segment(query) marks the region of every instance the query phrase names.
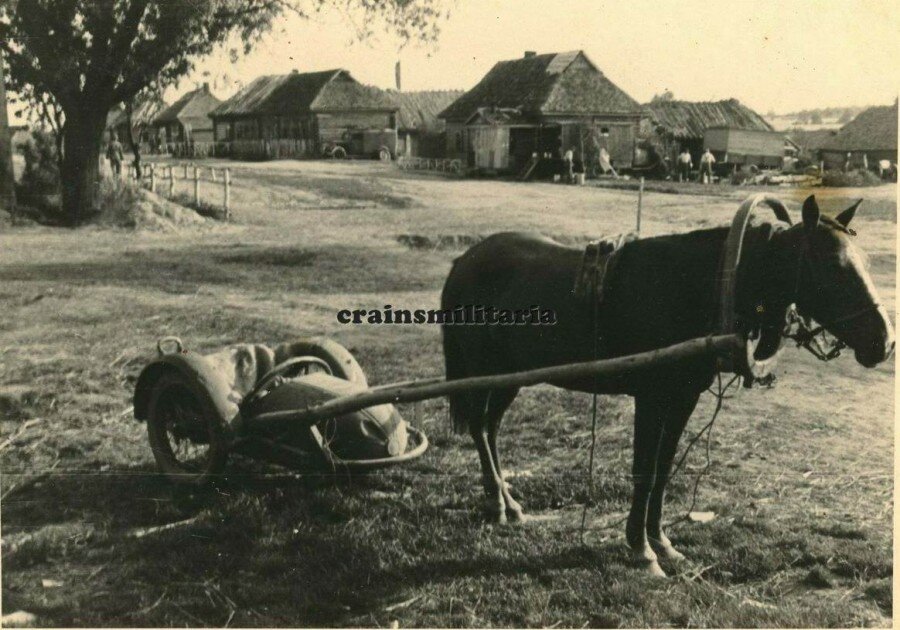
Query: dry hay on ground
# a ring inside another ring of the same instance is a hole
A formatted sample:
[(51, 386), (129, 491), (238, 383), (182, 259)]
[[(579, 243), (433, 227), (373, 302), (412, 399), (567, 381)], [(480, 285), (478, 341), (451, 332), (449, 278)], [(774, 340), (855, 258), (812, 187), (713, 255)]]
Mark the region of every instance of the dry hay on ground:
[(103, 200), (103, 207), (96, 221), (97, 225), (129, 228), (138, 231), (151, 231), (171, 233), (197, 229), (208, 229), (214, 227), (214, 221), (200, 215), (192, 209), (170, 201), (152, 192), (125, 184), (113, 188)]

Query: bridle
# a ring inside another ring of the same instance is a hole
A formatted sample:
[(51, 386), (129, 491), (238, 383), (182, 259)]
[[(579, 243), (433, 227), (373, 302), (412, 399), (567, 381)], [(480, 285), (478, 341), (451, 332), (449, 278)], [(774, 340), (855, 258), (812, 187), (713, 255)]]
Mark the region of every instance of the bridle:
[[(829, 361), (838, 357), (847, 344), (836, 338), (829, 338), (827, 329), (856, 320), (880, 309), (882, 305), (876, 301), (827, 321), (822, 318), (817, 318), (819, 325), (814, 327), (810, 325), (809, 320), (800, 314), (796, 306), (799, 297), (802, 271), (805, 263), (809, 270), (811, 280), (816, 289), (825, 286), (820, 282), (816, 273), (816, 267), (809, 252), (808, 238), (804, 233), (801, 237), (801, 250), (798, 259), (796, 278), (793, 294), (793, 303), (788, 311), (786, 327), (783, 336), (794, 341), (798, 347), (804, 348), (820, 360)], [(856, 232), (831, 219), (822, 219), (828, 226), (852, 236), (856, 236)]]
[[(768, 205), (779, 221), (792, 225), (788, 211), (780, 200), (765, 194), (759, 194), (748, 198), (742, 203), (733, 219), (726, 241), (719, 275), (717, 279), (719, 299), (717, 327), (719, 334), (735, 334), (739, 332), (736, 294), (738, 271), (745, 236), (751, 216), (760, 204)], [(822, 288), (810, 253), (807, 236), (803, 234), (794, 290), (790, 300), (784, 328), (779, 337), (791, 339), (820, 359), (826, 361), (836, 358), (847, 344), (837, 339), (829, 339), (826, 328), (854, 321), (880, 308), (881, 304), (874, 302), (814, 327), (795, 309), (801, 286), (801, 273), (805, 264), (809, 267), (812, 284)], [(773, 354), (764, 360), (758, 360), (755, 355), (757, 341), (746, 335), (743, 344), (732, 353), (718, 358), (717, 369), (721, 372), (734, 372), (744, 377), (744, 383), (748, 388), (754, 380), (765, 382), (772, 380), (772, 371), (782, 348), (777, 348)], [(830, 226), (851, 235), (856, 233), (831, 218), (822, 216), (821, 220)]]

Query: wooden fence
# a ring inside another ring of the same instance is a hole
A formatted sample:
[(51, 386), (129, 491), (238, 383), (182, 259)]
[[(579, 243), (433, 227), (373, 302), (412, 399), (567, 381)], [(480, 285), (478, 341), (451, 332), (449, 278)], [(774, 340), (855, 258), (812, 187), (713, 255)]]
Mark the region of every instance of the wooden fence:
[[(151, 192), (164, 194), (170, 198), (175, 196), (175, 182), (180, 179), (192, 185), (193, 201), (196, 206), (201, 205), (200, 181), (217, 184), (221, 184), (223, 193), (222, 202), (225, 220), (230, 220), (230, 197), (232, 180), (230, 168), (219, 168), (186, 163), (174, 164), (150, 163), (142, 167), (141, 184), (147, 186)], [(129, 176), (133, 179), (137, 179), (136, 168), (132, 164), (129, 168)]]
[(303, 158), (318, 157), (317, 144), (313, 141), (302, 139), (272, 139), (270, 140), (236, 140), (225, 142), (193, 142), (167, 143), (162, 147), (163, 153), (179, 159), (202, 159), (211, 157), (222, 158), (230, 158), (240, 160), (257, 160)]
[(462, 160), (458, 159), (434, 158), (411, 156), (401, 156), (396, 160), (398, 167), (404, 170), (425, 170), (450, 173), (461, 175), (464, 171)]

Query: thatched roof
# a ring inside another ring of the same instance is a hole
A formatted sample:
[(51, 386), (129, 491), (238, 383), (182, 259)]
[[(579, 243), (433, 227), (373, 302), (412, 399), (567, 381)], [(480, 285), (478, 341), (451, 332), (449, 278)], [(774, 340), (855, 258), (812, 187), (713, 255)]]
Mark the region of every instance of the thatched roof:
[(587, 57), (582, 50), (570, 52), (530, 55), (517, 59), (498, 62), (477, 85), (460, 97), (439, 115), (446, 120), (464, 121), (481, 108), (517, 108), (526, 115), (537, 116), (552, 114), (598, 115), (635, 115), (641, 113), (639, 104), (609, 80)]
[(440, 113), (463, 94), (464, 90), (431, 90), (427, 91), (403, 92), (390, 91), (390, 94), (399, 107), (398, 118), (398, 129), (408, 131), (441, 129), (444, 124), (437, 118)]
[(256, 79), (209, 114), (213, 117), (237, 117), (261, 115), (304, 115), (314, 111), (372, 110), (395, 111), (398, 107), (385, 92), (377, 88), (360, 84), (346, 70), (336, 69), (319, 72), (303, 73), (295, 72), (284, 75), (267, 75)]
[(153, 120), (154, 124), (158, 125), (190, 119), (206, 118), (210, 112), (220, 105), (222, 101), (209, 92), (209, 84), (205, 84), (199, 88), (185, 94), (174, 103), (159, 114)]
[[(132, 113), (132, 122), (135, 126), (148, 125), (152, 123), (155, 117), (169, 106), (162, 98), (153, 98), (145, 101), (136, 107)], [(120, 105), (108, 113), (107, 120), (107, 128), (117, 127), (127, 122), (127, 113), (124, 107)]]
[(644, 105), (655, 125), (665, 133), (679, 139), (702, 138), (706, 129), (712, 127), (727, 127), (735, 129), (760, 130), (770, 131), (774, 129), (760, 115), (734, 98), (715, 102), (693, 102), (673, 100), (652, 102)]
[(786, 132), (786, 136), (807, 154), (815, 154), (834, 136), (836, 132), (830, 129), (805, 130), (803, 129), (793, 129)]
[(824, 151), (865, 151), (888, 150), (897, 151), (898, 115), (898, 105), (896, 100), (893, 105), (872, 107), (863, 111), (843, 127), (821, 147)]

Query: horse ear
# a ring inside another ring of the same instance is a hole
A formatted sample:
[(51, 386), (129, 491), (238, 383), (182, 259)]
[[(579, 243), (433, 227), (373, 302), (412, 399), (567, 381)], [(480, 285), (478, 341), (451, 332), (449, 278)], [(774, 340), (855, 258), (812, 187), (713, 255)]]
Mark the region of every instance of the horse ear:
[(814, 195), (810, 195), (804, 202), (802, 209), (802, 218), (805, 228), (809, 229), (813, 229), (818, 225), (821, 214)]
[(836, 221), (846, 228), (850, 222), (854, 217), (857, 209), (860, 205), (864, 199), (860, 199), (848, 208), (840, 213), (835, 218)]

